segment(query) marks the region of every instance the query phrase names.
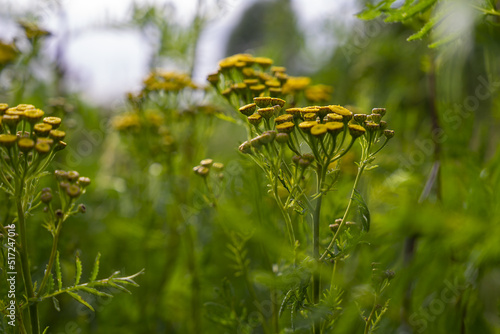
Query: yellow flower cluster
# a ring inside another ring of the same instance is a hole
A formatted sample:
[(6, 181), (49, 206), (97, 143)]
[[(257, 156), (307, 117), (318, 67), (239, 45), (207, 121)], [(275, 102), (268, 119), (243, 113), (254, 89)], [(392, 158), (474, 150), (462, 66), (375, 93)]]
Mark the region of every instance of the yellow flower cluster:
[(144, 117), (141, 119), (140, 115), (136, 112), (128, 112), (114, 117), (111, 121), (112, 126), (115, 130), (122, 131), (137, 131), (144, 127), (153, 127), (158, 128), (163, 125), (164, 121), (164, 117), (159, 110), (151, 110), (144, 111)]
[(149, 74), (147, 78), (144, 81), (144, 89), (148, 91), (166, 91), (177, 92), (185, 88), (192, 88), (194, 89), (198, 87), (193, 83), (191, 79), (187, 74), (169, 71), (156, 71)]
[[(333, 87), (327, 85), (321, 84), (316, 84), (318, 85), (313, 85), (305, 89), (304, 93), (307, 100), (311, 103), (320, 103), (329, 101), (333, 92)], [(287, 83), (287, 85), (290, 81), (290, 79)]]
[(45, 36), (50, 35), (50, 32), (41, 28), (35, 23), (34, 22), (20, 21), (19, 23), (24, 30), (25, 34), (28, 39), (34, 39)]
[(4, 65), (16, 59), (19, 53), (14, 43), (10, 44), (7, 44), (1, 41), (0, 42), (0, 65)]
[[(44, 117), (45, 113), (41, 109), (37, 109), (34, 105), (26, 104), (21, 104), (14, 107), (9, 107), (8, 104), (0, 103), (0, 161), (6, 166), (11, 166), (3, 172), (12, 175), (18, 173), (21, 168), (26, 172), (30, 171), (34, 171), (40, 166), (44, 165), (40, 163), (45, 159), (50, 160), (54, 153), (66, 147), (66, 143), (62, 141), (67, 136), (65, 132), (58, 129), (61, 123), (61, 119), (54, 116)], [(9, 179), (2, 179), (3, 183), (10, 184)]]
[[(251, 101), (252, 97), (267, 96), (282, 98), (291, 96), (291, 100), (296, 101), (295, 96), (308, 88), (311, 83), (311, 79), (307, 77), (297, 77), (289, 76), (286, 72), (286, 68), (282, 66), (272, 66), (273, 62), (270, 58), (260, 57), (255, 57), (249, 54), (236, 54), (220, 61), (218, 72), (208, 75), (207, 80), (216, 88), (218, 92), (228, 100), (233, 106), (238, 107)], [(320, 86), (312, 86), (309, 97), (313, 98), (309, 102), (323, 102), (328, 100), (333, 88), (328, 86), (322, 85)]]

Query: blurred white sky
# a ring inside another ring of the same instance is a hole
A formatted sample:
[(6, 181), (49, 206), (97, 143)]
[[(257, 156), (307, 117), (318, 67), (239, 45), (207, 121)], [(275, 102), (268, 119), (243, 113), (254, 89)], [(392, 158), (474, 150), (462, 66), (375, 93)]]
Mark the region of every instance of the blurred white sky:
[[(63, 57), (73, 79), (69, 86), (74, 90), (81, 90), (88, 97), (99, 103), (107, 103), (123, 97), (124, 92), (137, 89), (147, 70), (147, 64), (152, 51), (151, 44), (135, 29), (102, 29), (111, 22), (125, 22), (130, 16), (130, 8), (134, 2), (144, 4), (171, 5), (175, 7), (177, 20), (184, 24), (188, 24), (194, 16), (198, 0), (18, 0), (0, 0), (0, 38), (9, 40), (15, 33), (15, 22), (12, 18), (28, 11), (35, 12), (42, 18), (42, 25), (52, 31), (57, 31), (56, 36), (51, 37), (46, 51), (54, 57), (58, 45), (65, 45)], [(224, 46), (232, 27), (238, 22), (245, 9), (256, 0), (205, 0), (206, 6), (222, 9), (217, 19), (210, 22), (201, 37), (198, 53), (204, 55), (197, 60), (195, 71), (195, 80), (202, 82), (208, 73), (216, 70), (218, 60), (223, 56)], [(298, 16), (299, 22), (306, 34), (307, 41), (318, 50), (329, 50), (334, 42), (329, 37), (321, 34), (318, 22), (334, 17), (338, 23), (350, 25), (357, 10), (352, 0), (292, 0), (292, 4)], [(63, 10), (57, 11), (57, 3)], [(11, 21), (4, 13), (10, 13)]]

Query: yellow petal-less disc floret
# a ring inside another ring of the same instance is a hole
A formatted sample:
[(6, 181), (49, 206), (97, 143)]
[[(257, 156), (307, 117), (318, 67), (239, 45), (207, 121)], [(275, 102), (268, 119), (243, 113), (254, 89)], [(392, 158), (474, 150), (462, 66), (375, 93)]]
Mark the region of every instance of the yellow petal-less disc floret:
[(61, 118), (52, 116), (48, 116), (50, 117), (45, 117), (43, 120), (43, 122), (51, 125), (53, 129), (57, 129), (60, 126), (61, 122)]
[(56, 130), (52, 130), (49, 132), (49, 136), (55, 140), (58, 141), (60, 141), (64, 139), (66, 134), (64, 131)]
[(309, 133), (312, 127), (313, 127), (318, 124), (316, 121), (304, 121), (306, 122), (302, 122), (299, 124), (299, 128), (303, 131), (307, 133)]
[(348, 125), (349, 131), (350, 133), (353, 138), (356, 138), (361, 136), (367, 131), (362, 126), (355, 124), (350, 124)]
[(31, 150), (35, 145), (35, 143), (32, 139), (28, 138), (20, 138), (17, 143), (19, 148), (22, 152), (27, 152)]
[(38, 109), (30, 109), (24, 111), (24, 119), (26, 119), (29, 123), (34, 124), (40, 121), (44, 115), (44, 113), (42, 110)]
[(248, 121), (253, 125), (259, 125), (262, 120), (262, 116), (260, 114), (256, 113), (252, 114), (253, 115), (248, 116)]
[(0, 134), (0, 145), (6, 147), (11, 147), (17, 140), (17, 136), (12, 134)]
[(325, 124), (326, 127), (328, 132), (333, 135), (336, 135), (343, 131), (344, 127), (344, 124), (340, 122), (329, 122)]
[(275, 118), (274, 120), (276, 124), (281, 124), (287, 122), (292, 122), (293, 120), (293, 115), (289, 114), (284, 114)]
[(295, 124), (292, 122), (285, 122), (280, 124), (279, 123), (276, 127), (276, 130), (280, 133), (290, 133), (293, 131)]
[(310, 131), (311, 135), (318, 137), (320, 137), (326, 134), (327, 133), (327, 129), (326, 125), (322, 124), (318, 124), (314, 126), (313, 126)]
[(52, 127), (50, 124), (44, 123), (39, 123), (34, 125), (33, 130), (37, 136), (43, 137), (47, 137), (52, 129)]

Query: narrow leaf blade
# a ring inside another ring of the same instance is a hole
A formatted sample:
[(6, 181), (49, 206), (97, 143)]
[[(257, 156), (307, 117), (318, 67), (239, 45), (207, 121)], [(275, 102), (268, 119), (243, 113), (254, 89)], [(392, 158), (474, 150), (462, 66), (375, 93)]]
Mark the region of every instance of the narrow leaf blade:
[(370, 221), (371, 219), (369, 210), (363, 198), (359, 192), (355, 189), (354, 190), (354, 195), (353, 200), (357, 201), (358, 207), (358, 211), (362, 225), (363, 230), (367, 232), (369, 231), (370, 227)]
[(73, 292), (69, 291), (65, 292), (77, 301), (85, 306), (94, 312), (96, 312), (95, 311), (91, 305), (87, 302), (79, 295)]

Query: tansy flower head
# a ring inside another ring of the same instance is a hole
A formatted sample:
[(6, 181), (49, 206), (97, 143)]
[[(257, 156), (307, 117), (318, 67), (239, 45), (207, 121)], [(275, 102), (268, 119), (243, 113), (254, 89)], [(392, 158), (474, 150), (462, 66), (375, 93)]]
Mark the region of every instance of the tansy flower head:
[(248, 104), (239, 108), (239, 110), (243, 115), (248, 116), (252, 115), (255, 112), (256, 108), (256, 103), (250, 103), (252, 104)]
[(311, 135), (318, 137), (320, 137), (327, 133), (327, 126), (323, 124), (318, 124), (314, 126), (313, 126), (310, 131)]
[(270, 97), (254, 97), (253, 99), (255, 103), (259, 108), (263, 108), (267, 107), (271, 105), (272, 98)]
[(307, 133), (309, 133), (312, 127), (313, 127), (318, 124), (316, 121), (304, 121), (299, 124), (299, 128), (303, 131)]
[(293, 131), (295, 124), (292, 122), (286, 122), (276, 125), (276, 130), (280, 133), (290, 133)]
[(248, 116), (248, 121), (253, 125), (257, 126), (262, 120), (262, 116), (260, 114), (256, 113), (252, 114), (253, 115)]
[(348, 126), (350, 135), (354, 138), (356, 138), (361, 136), (367, 131), (362, 126), (355, 124), (349, 124)]

